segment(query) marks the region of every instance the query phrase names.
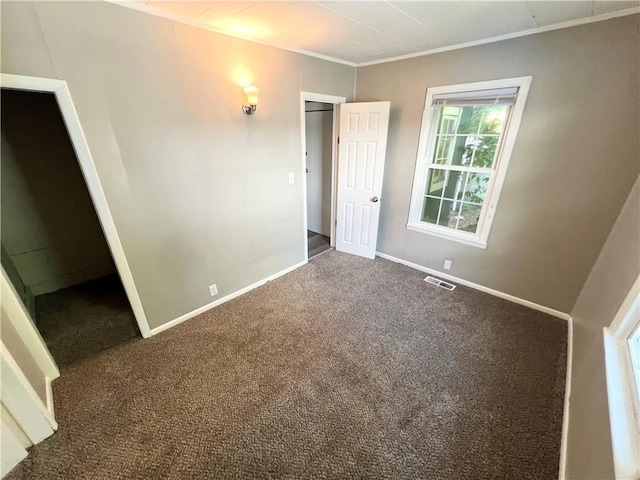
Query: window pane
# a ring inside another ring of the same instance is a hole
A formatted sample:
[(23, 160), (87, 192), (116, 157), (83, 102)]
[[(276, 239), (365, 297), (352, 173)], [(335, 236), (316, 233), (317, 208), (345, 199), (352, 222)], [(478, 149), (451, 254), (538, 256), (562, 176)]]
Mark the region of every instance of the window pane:
[(458, 215), (457, 231), (458, 230), (464, 231), (472, 233), (476, 233), (479, 221), (480, 214), (482, 209), (482, 205), (477, 205), (462, 203)]
[(458, 108), (457, 117), (458, 128), (456, 134), (500, 134), (509, 108), (507, 105), (476, 105), (478, 106), (450, 107), (448, 108)]
[(490, 176), (489, 174), (470, 173), (467, 182), (463, 197), (462, 197), (465, 202), (480, 205), (484, 202), (486, 194)]
[(478, 133), (479, 127), (482, 119), (484, 106), (466, 106), (464, 107), (458, 107), (460, 111), (459, 116), (459, 120), (457, 132), (459, 134), (474, 134)]
[(448, 221), (447, 226), (453, 229), (455, 229), (458, 223), (461, 218), (461, 208), (463, 204), (460, 200), (456, 202), (452, 202), (450, 209), (448, 213)]
[(437, 133), (442, 134), (455, 134), (459, 115), (461, 109), (458, 107), (452, 107), (444, 106), (442, 110), (441, 118), (439, 128)]
[(435, 224), (437, 221), (441, 200), (440, 198), (429, 197), (425, 197), (425, 199), (422, 216), (422, 221)]
[(471, 159), (471, 153), (467, 154), (467, 143), (474, 140), (477, 137), (455, 136), (438, 136), (436, 138), (436, 145), (434, 153), (433, 163), (443, 165), (470, 165)]
[(482, 168), (492, 168), (497, 148), (498, 142), (500, 137), (496, 135), (481, 135), (483, 136), (473, 137), (473, 143), (470, 142), (469, 150), (464, 154), (468, 157), (472, 157), (472, 166)]
[[(439, 225), (448, 226), (451, 221), (452, 217), (454, 217), (453, 209), (455, 202), (451, 200), (443, 199), (442, 201), (442, 205), (438, 222)], [(455, 219), (453, 219), (454, 224), (455, 226)]]
[(452, 155), (451, 148), (455, 140), (455, 136), (438, 136), (436, 139), (436, 147), (435, 147), (433, 163), (438, 164), (450, 164)]
[(496, 105), (494, 106), (487, 106), (483, 108), (483, 117), (482, 119), (479, 134), (501, 134), (507, 114), (509, 106), (505, 105)]
[(431, 169), (429, 173), (429, 178), (427, 184), (427, 189), (425, 195), (442, 196), (442, 191), (444, 187), (447, 170)]
[(446, 182), (443, 188), (443, 197), (448, 199), (457, 200), (462, 200), (463, 193), (465, 186), (468, 173), (464, 172), (454, 171), (449, 171)]

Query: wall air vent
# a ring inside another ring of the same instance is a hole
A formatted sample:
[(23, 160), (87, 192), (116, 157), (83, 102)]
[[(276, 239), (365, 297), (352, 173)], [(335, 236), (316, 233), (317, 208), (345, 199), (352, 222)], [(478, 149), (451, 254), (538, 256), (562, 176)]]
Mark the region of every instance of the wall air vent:
[(426, 282), (440, 287), (451, 291), (455, 289), (456, 287), (455, 285), (431, 276), (427, 276), (424, 280)]

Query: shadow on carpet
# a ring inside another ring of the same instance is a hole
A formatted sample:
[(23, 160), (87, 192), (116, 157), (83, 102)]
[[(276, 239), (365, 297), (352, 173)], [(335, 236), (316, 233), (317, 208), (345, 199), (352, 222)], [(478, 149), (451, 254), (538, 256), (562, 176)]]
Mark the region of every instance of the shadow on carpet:
[(36, 324), (58, 366), (63, 368), (136, 338), (141, 338), (137, 324), (122, 284), (117, 275), (111, 275), (102, 278), (36, 297)]

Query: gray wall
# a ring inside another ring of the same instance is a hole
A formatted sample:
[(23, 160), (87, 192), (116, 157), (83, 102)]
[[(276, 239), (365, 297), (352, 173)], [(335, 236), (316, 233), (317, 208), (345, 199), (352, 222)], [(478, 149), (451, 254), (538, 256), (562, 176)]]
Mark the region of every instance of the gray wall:
[[(306, 244), (303, 227), (300, 90), (352, 97), (356, 69), (210, 32), (105, 2), (2, 2), (2, 72), (63, 79), (67, 82), (93, 157), (151, 329), (211, 302), (208, 285), (216, 283), (222, 297), (302, 261)], [(260, 87), (258, 111), (252, 118), (241, 113), (243, 79)], [(288, 172), (295, 172), (296, 184), (288, 185)]]
[(567, 478), (571, 480), (586, 479), (608, 479), (614, 477), (606, 385), (603, 338), (603, 328), (610, 325), (640, 272), (640, 177), (627, 200), (585, 284), (571, 313), (574, 322), (572, 379), (571, 386), (567, 464)]
[[(115, 268), (54, 96), (49, 94), (15, 91), (2, 89), (2, 121), (0, 163), (1, 174), (0, 200), (2, 245), (24, 285), (35, 295), (49, 292), (115, 272)], [(11, 265), (5, 265), (5, 269), (10, 272)]]
[[(564, 312), (570, 311), (640, 170), (639, 119), (639, 15), (635, 15), (469, 48), (361, 68), (357, 75), (357, 101), (390, 100), (392, 105), (378, 244), (378, 251), (431, 268), (442, 270), (445, 258), (453, 260), (452, 275)], [(406, 229), (422, 112), (428, 87), (526, 75), (534, 77), (486, 251)]]

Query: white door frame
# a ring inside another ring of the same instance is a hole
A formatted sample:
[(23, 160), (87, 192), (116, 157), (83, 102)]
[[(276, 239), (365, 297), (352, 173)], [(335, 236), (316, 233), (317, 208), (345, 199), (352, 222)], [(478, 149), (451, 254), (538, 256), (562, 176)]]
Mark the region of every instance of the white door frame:
[(309, 101), (333, 104), (332, 145), (331, 201), (330, 242), (331, 247), (335, 246), (336, 192), (337, 156), (338, 126), (339, 128), (339, 110), (337, 106), (346, 102), (346, 97), (315, 93), (301, 91), (300, 97), (301, 119), (302, 161), (301, 176), (303, 184), (304, 199), (303, 200), (303, 239), (304, 261), (308, 262), (308, 244), (307, 231), (308, 227), (307, 208), (306, 154), (306, 131), (305, 102)]
[(123, 248), (89, 148), (83, 131), (66, 82), (62, 80), (6, 74), (0, 74), (0, 84), (2, 88), (26, 91), (51, 93), (55, 95), (58, 105), (82, 172), (87, 187), (115, 264), (131, 306), (142, 336), (146, 338), (151, 336), (150, 328)]
[[(35, 324), (17, 293), (6, 272), (3, 267), (0, 267), (0, 294), (2, 301), (2, 307), (11, 323), (29, 351), (33, 359), (46, 377), (51, 381), (59, 377), (60, 372), (51, 354)], [(53, 403), (48, 405), (53, 413)]]

